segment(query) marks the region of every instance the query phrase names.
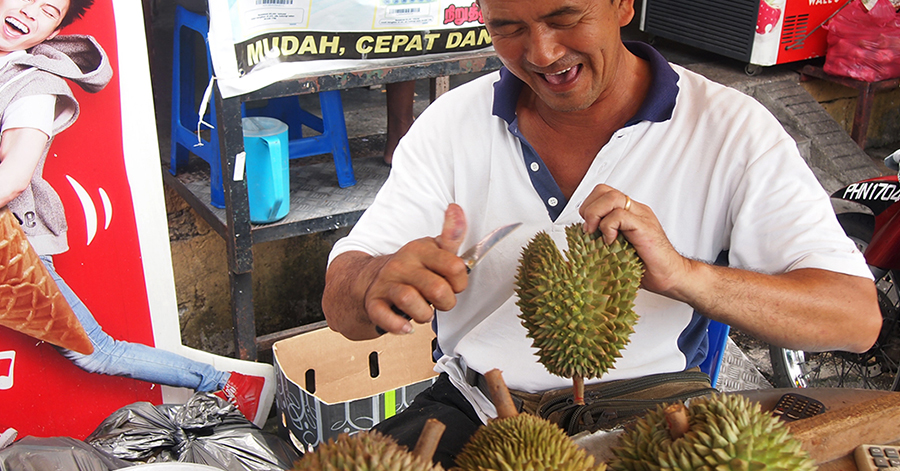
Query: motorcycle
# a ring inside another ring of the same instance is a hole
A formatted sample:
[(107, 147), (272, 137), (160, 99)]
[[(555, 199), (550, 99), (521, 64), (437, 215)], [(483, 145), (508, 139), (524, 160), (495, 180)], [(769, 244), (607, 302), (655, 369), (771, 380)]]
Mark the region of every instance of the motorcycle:
[[(861, 211), (840, 213), (837, 217), (846, 234), (853, 240), (864, 255), (875, 279), (883, 321), (881, 332), (876, 342), (867, 352), (859, 354), (839, 351), (811, 352), (770, 347), (770, 357), (774, 374), (773, 381), (776, 387), (830, 387), (875, 389), (900, 391), (900, 315), (900, 222), (900, 183), (896, 174), (864, 180), (849, 185), (830, 195), (834, 198), (857, 203), (871, 210), (871, 214)], [(900, 149), (885, 159), (885, 164), (897, 171), (900, 166)]]

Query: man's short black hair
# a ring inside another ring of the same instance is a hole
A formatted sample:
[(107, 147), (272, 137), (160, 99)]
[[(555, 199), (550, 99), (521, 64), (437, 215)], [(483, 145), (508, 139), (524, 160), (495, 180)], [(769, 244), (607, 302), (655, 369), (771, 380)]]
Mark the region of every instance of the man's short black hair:
[(71, 0), (66, 14), (63, 18), (58, 29), (62, 29), (83, 16), (86, 12), (93, 4), (95, 0)]

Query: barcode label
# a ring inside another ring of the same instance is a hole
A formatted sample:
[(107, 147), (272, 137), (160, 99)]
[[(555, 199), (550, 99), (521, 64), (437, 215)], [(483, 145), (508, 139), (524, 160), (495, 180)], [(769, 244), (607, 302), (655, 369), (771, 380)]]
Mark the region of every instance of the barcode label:
[(293, 0), (256, 0), (256, 5), (291, 5), (293, 4)]
[(421, 8), (401, 8), (399, 9), (391, 9), (390, 14), (408, 14), (419, 13), (421, 10)]

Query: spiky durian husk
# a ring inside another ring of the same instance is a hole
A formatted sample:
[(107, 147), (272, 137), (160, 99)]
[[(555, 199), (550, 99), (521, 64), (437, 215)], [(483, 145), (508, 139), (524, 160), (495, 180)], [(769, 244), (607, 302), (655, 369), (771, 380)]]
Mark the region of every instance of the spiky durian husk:
[(815, 463), (801, 447), (801, 443), (793, 438), (784, 423), (769, 413), (762, 412), (759, 404), (739, 395), (714, 395), (691, 400), (687, 409), (689, 429), (682, 438), (672, 440), (668, 430), (663, 405), (639, 420), (621, 436), (621, 445), (612, 449), (616, 457), (608, 463), (612, 470), (624, 471), (687, 470), (782, 470), (799, 471), (816, 469)]
[(594, 465), (594, 458), (576, 444), (557, 426), (541, 418), (526, 413), (513, 417), (493, 420), (489, 424), (478, 429), (456, 458), (456, 470), (467, 471), (509, 470), (524, 471), (586, 471), (590, 470), (603, 471), (607, 468), (605, 464)]
[(518, 302), (521, 312), (519, 316), (533, 341), (532, 346), (537, 348), (540, 361), (551, 374), (568, 378), (575, 377), (594, 378), (599, 377), (610, 369), (628, 341), (638, 317), (633, 310), (634, 302), (643, 272), (643, 264), (632, 246), (621, 235), (607, 247), (598, 233), (585, 235), (580, 224), (572, 224), (565, 229), (569, 248), (564, 257), (546, 232), (539, 232), (523, 251), (516, 279)]
[(399, 446), (393, 439), (375, 431), (368, 431), (352, 435), (342, 434), (335, 440), (331, 439), (326, 443), (319, 445), (315, 452), (305, 454), (294, 466), (295, 471), (305, 470), (328, 471), (443, 471), (442, 467), (409, 452), (407, 448)]

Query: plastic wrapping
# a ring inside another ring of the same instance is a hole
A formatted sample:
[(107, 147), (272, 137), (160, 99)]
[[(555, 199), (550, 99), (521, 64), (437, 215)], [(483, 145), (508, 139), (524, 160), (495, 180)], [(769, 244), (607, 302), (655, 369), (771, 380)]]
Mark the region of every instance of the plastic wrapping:
[(135, 403), (120, 409), (109, 416), (85, 441), (109, 455), (136, 463), (150, 463), (175, 461), (202, 464), (229, 471), (269, 471), (290, 469), (299, 456), (294, 449), (280, 438), (257, 428), (229, 403), (211, 394), (197, 392), (186, 404), (157, 406), (144, 402)]
[(878, 0), (871, 10), (867, 10), (860, 0), (854, 0), (844, 8), (824, 27), (828, 30), (826, 59), (823, 69), (828, 74), (848, 77), (868, 82), (875, 82), (900, 76), (900, 15), (889, 0)]
[(59, 437), (43, 438), (27, 436), (0, 451), (0, 470), (5, 471), (107, 471), (121, 469), (132, 465), (132, 463), (107, 455), (84, 442), (68, 437)]

